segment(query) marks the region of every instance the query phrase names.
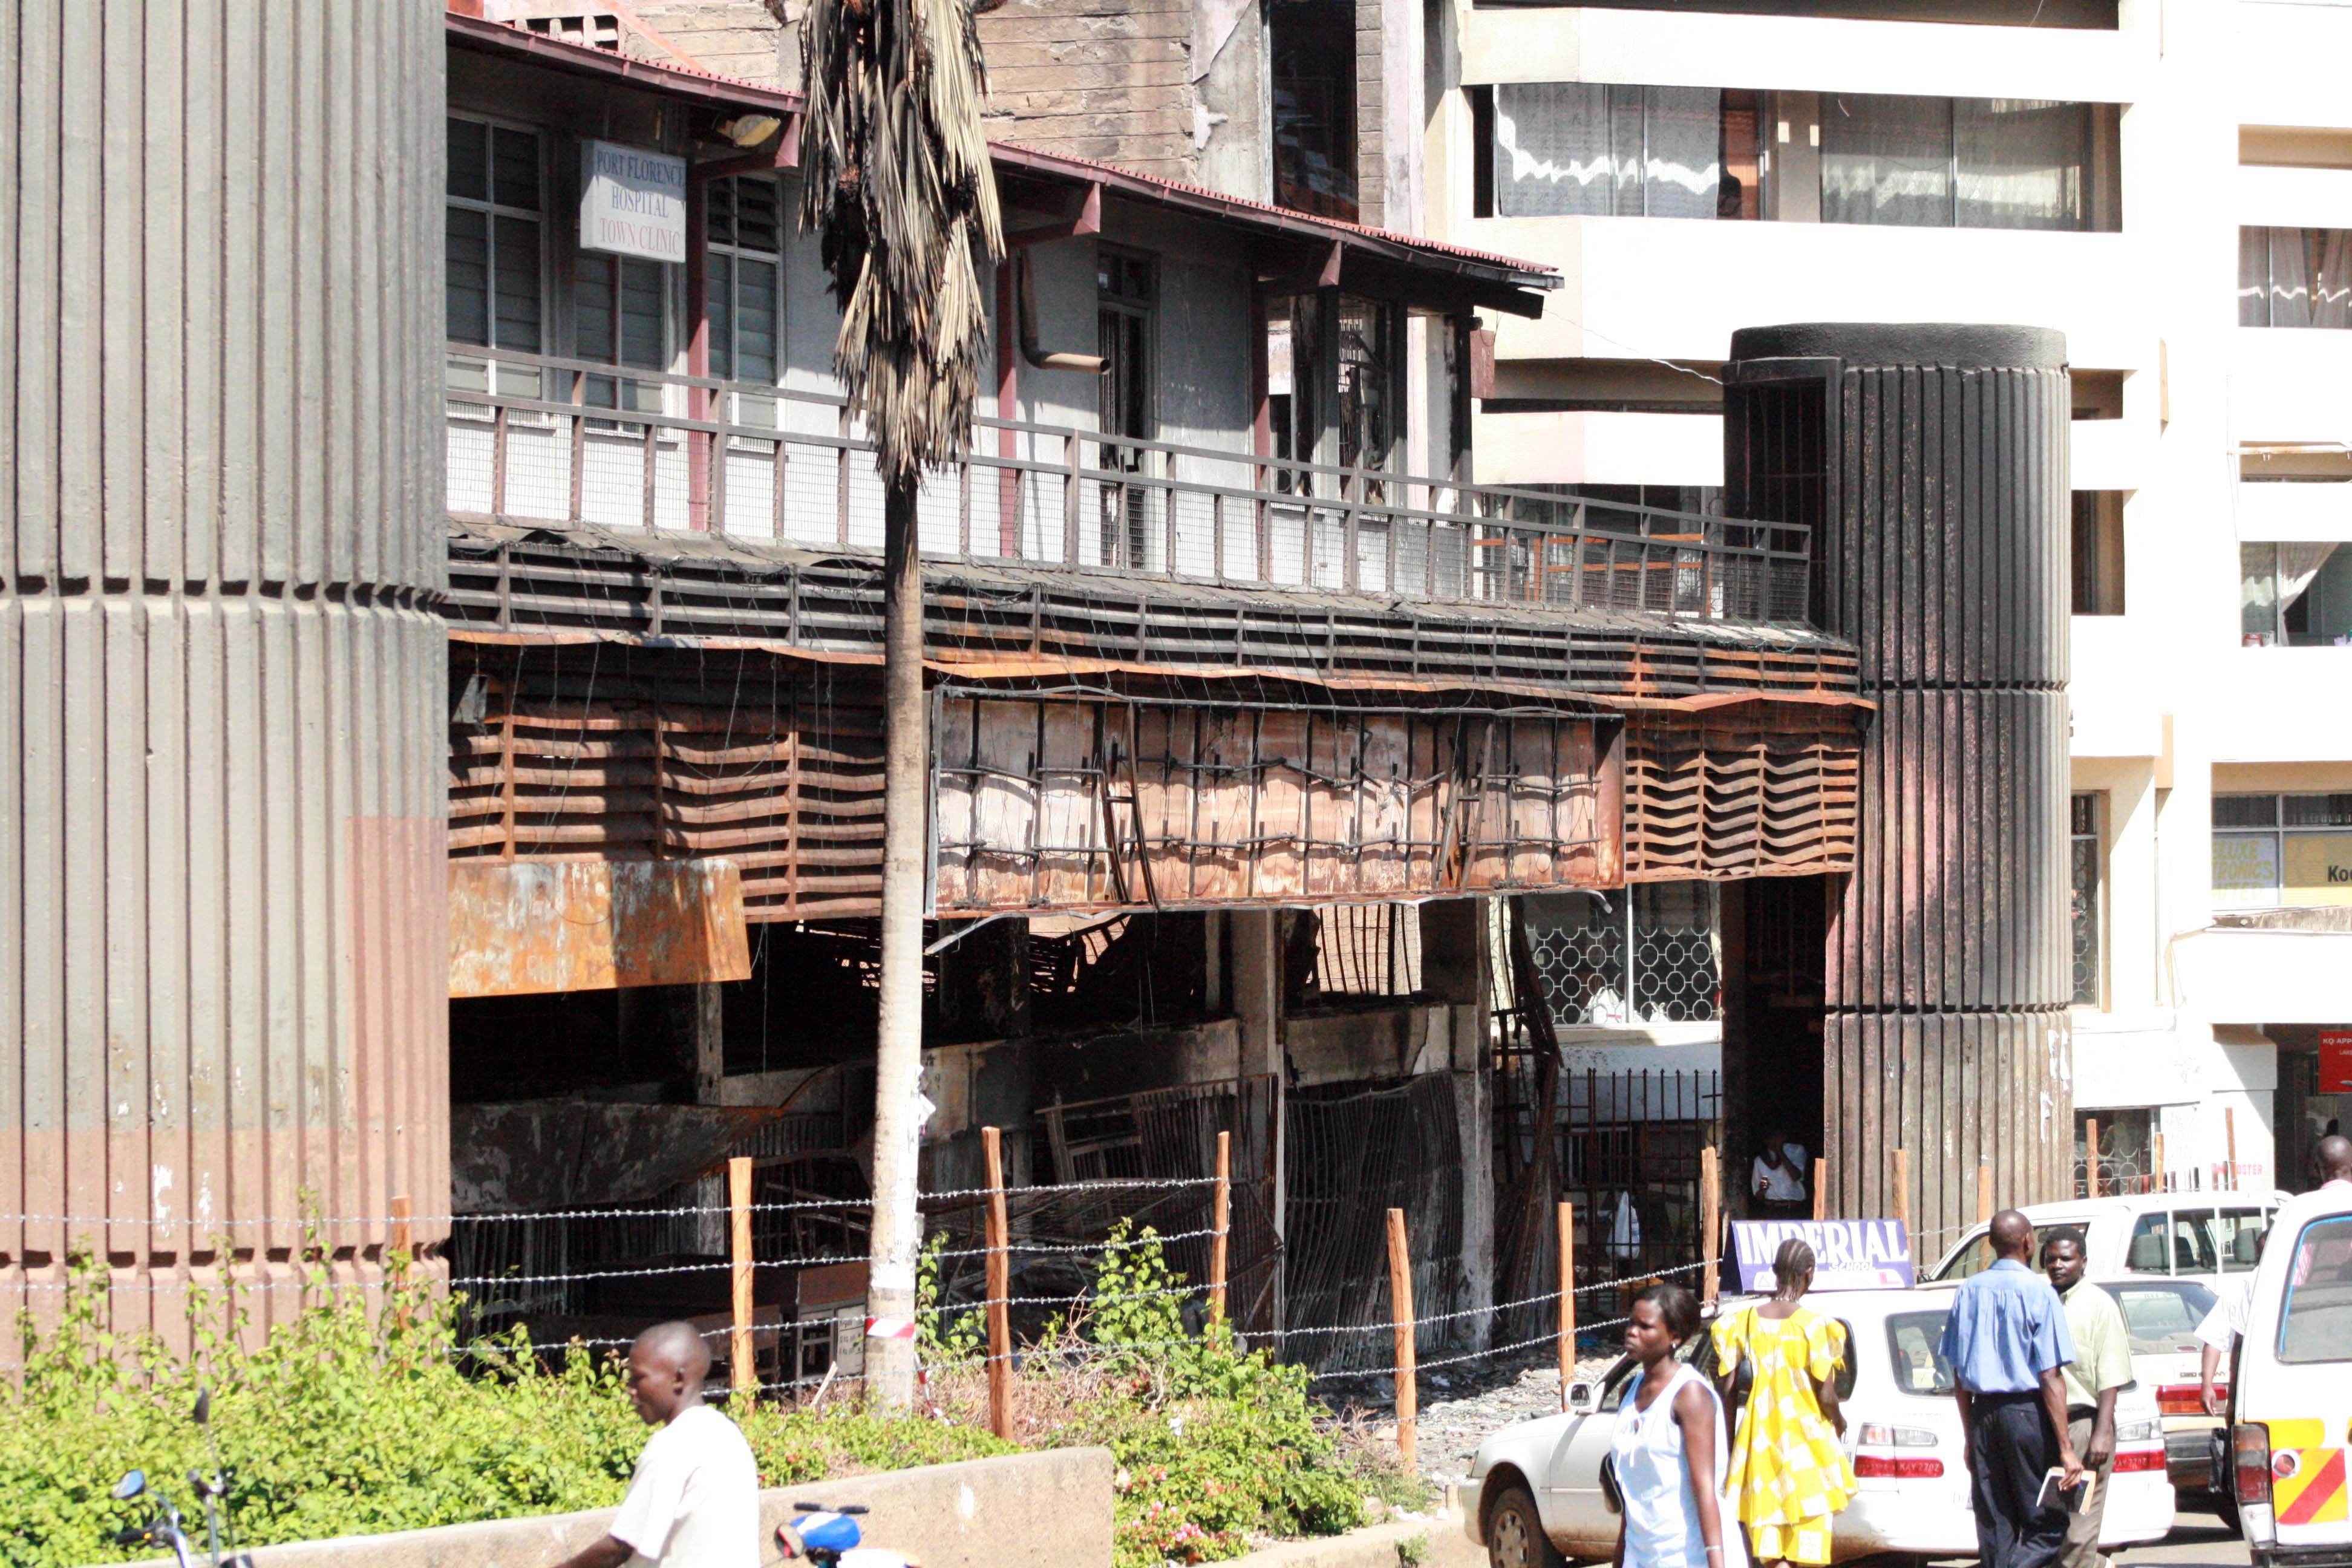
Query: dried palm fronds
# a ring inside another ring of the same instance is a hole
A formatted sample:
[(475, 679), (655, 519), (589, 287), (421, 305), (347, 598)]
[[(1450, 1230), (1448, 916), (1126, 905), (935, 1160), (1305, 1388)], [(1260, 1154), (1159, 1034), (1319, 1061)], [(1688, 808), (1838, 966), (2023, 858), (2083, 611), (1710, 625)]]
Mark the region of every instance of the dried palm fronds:
[(986, 74), (968, 0), (813, 0), (803, 30), (808, 107), (803, 142), (803, 226), (820, 231), (822, 257), (844, 314), (834, 361), (854, 405), (864, 409), (877, 449), (877, 470), (894, 490), (911, 489), (922, 468), (951, 461), (962, 455), (989, 328), (978, 260), (1002, 258), (1003, 243), (989, 152), (981, 121)]

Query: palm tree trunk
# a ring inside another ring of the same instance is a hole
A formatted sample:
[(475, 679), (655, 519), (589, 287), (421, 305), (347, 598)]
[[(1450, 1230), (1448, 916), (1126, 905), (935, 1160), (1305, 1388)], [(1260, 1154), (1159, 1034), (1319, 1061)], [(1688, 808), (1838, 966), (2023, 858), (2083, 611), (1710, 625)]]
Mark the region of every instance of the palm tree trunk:
[[(924, 700), (922, 603), (914, 480), (887, 481), (885, 515), (884, 708), (884, 848), (872, 1215), (867, 1312), (872, 1319), (909, 1322), (915, 1310), (916, 1262), (921, 1235), (916, 1191), (922, 1117), (919, 1109), (928, 795), (928, 720)], [(885, 1331), (866, 1342), (868, 1394), (886, 1409), (907, 1409), (915, 1403), (916, 1342)]]

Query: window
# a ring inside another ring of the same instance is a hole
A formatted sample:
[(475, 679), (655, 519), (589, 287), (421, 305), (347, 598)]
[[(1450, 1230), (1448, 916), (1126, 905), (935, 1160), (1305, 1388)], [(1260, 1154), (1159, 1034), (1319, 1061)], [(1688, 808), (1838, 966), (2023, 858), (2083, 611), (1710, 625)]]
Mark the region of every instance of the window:
[(2281, 795), (2216, 795), (2213, 804), (2213, 884), (2215, 907), (2226, 909), (2352, 904), (2352, 794)]
[(1822, 221), (1850, 224), (2061, 230), (2114, 229), (2117, 110), (2114, 105), (2035, 100), (1936, 98), (1848, 93), (1822, 96)]
[(2126, 1246), (2126, 1268), (2136, 1274), (2242, 1273), (2252, 1270), (2258, 1258), (2260, 1237), (2268, 1225), (2268, 1214), (2262, 1209), (2184, 1206), (2141, 1215)]
[(2103, 912), (2101, 897), (2103, 854), (2101, 831), (2102, 796), (2095, 793), (2079, 793), (2072, 795), (2070, 845), (2073, 1003), (2079, 1006), (2100, 1006), (2103, 989), (2102, 934)]
[(2242, 226), (2240, 232), (2240, 325), (2248, 327), (2352, 329), (2352, 230), (2311, 228)]
[(1270, 7), (1267, 16), (1272, 69), (1273, 174), (1277, 205), (1353, 222), (1359, 216), (1356, 60), (1359, 42), (1355, 7), (1346, 0), (1287, 0)]
[(2125, 1318), (2132, 1352), (2137, 1354), (2172, 1353), (2195, 1351), (2194, 1331), (2217, 1300), (2212, 1291), (2191, 1280), (2170, 1282), (2105, 1283), (2102, 1287), (2115, 1298)]
[(542, 205), (540, 138), (531, 132), (454, 118), (448, 120), (445, 222), (446, 320), (447, 337), (457, 342), (533, 353), (542, 352)]
[[(1721, 206), (1725, 93), (1714, 88), (1652, 87), (1574, 82), (1501, 84), (1495, 89), (1495, 210), (1501, 216), (1624, 216), (1714, 218)], [(1746, 122), (1751, 142), (1756, 132), (1752, 109)], [(1746, 150), (1746, 162), (1754, 163), (1753, 146)]]
[(2147, 1193), (2153, 1189), (2153, 1145), (2158, 1117), (2152, 1108), (2103, 1107), (2076, 1110), (2073, 1152), (2075, 1195), (2091, 1196), (2087, 1176), (2090, 1123), (2097, 1123), (2099, 1196)]
[(1948, 1310), (1937, 1310), (1890, 1314), (1885, 1322), (1895, 1383), (1902, 1393), (1916, 1396), (1951, 1396), (1956, 1385), (1952, 1369), (1940, 1353), (1939, 1347)]
[[(1990, 1267), (1994, 1259), (1987, 1232), (1980, 1228), (1972, 1233), (1964, 1246), (1934, 1277), (1937, 1280), (1950, 1281), (1964, 1279)], [(2037, 1268), (2042, 1246), (2051, 1234), (2063, 1226), (2084, 1229), (2083, 1222), (2073, 1221), (2053, 1221), (2036, 1227), (2032, 1256)]]
[(2242, 542), (2242, 643), (2247, 647), (2352, 646), (2352, 552), (2333, 542)]
[(1377, 469), (1386, 469), (1398, 450), (1402, 338), (1397, 306), (1342, 295), (1338, 314), (1339, 356), (1339, 466)]
[(2073, 492), (2072, 548), (2073, 583), (2072, 613), (2077, 616), (2119, 616), (2125, 613), (2125, 574), (2122, 492), (2114, 491), (2077, 491)]
[(2352, 1362), (2352, 1215), (2317, 1219), (2305, 1226), (2297, 1240), (2277, 1342), (2277, 1360), (2289, 1363)]
[(781, 290), (784, 225), (782, 191), (772, 176), (746, 176), (710, 181), (706, 195), (707, 269), (706, 276), (710, 375), (771, 386), (778, 383), (781, 360)]
[[(574, 353), (582, 360), (655, 371), (667, 368), (667, 265), (655, 261), (583, 249), (577, 253), (573, 287)], [(583, 400), (593, 406), (658, 412), (663, 408), (661, 384), (592, 375), (586, 381)]]
[(1584, 892), (1528, 897), (1528, 937), (1557, 1026), (1620, 1026), (1716, 1021), (1720, 1016), (1719, 913), (1716, 888), (1706, 882), (1641, 883), (1603, 899)]
[[(1098, 342), (1106, 370), (1097, 382), (1099, 429), (1104, 435), (1144, 440), (1152, 437), (1152, 408), (1154, 268), (1149, 258), (1105, 247), (1097, 255)], [(1146, 486), (1105, 484), (1102, 488), (1102, 563), (1138, 569), (1166, 569), (1167, 562), (1154, 545), (1155, 495)], [(1104, 468), (1129, 473), (1141, 471), (1146, 461), (1143, 448), (1104, 444), (1101, 448)]]

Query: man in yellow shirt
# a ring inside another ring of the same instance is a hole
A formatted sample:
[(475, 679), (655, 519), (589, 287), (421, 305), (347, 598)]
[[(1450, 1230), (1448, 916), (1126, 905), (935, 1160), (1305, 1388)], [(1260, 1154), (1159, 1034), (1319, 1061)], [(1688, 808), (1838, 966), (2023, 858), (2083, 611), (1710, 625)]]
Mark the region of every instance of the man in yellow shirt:
[(2128, 1330), (2117, 1303), (2106, 1291), (2084, 1280), (2085, 1246), (2080, 1230), (2060, 1226), (2044, 1237), (2042, 1256), (2043, 1270), (2061, 1297), (2076, 1358), (2063, 1366), (2070, 1439), (2088, 1474), (2092, 1495), (2083, 1508), (2069, 1516), (2058, 1568), (2104, 1568), (2098, 1542), (2116, 1444), (2115, 1405), (2119, 1393), (2134, 1382)]

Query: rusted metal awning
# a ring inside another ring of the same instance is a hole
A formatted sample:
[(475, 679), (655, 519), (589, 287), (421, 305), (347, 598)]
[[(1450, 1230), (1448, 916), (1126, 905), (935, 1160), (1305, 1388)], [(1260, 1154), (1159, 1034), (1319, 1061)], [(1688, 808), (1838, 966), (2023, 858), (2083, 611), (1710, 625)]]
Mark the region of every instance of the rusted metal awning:
[(450, 995), (469, 997), (742, 980), (751, 973), (740, 872), (727, 859), (474, 859), (453, 860), (449, 876)]

